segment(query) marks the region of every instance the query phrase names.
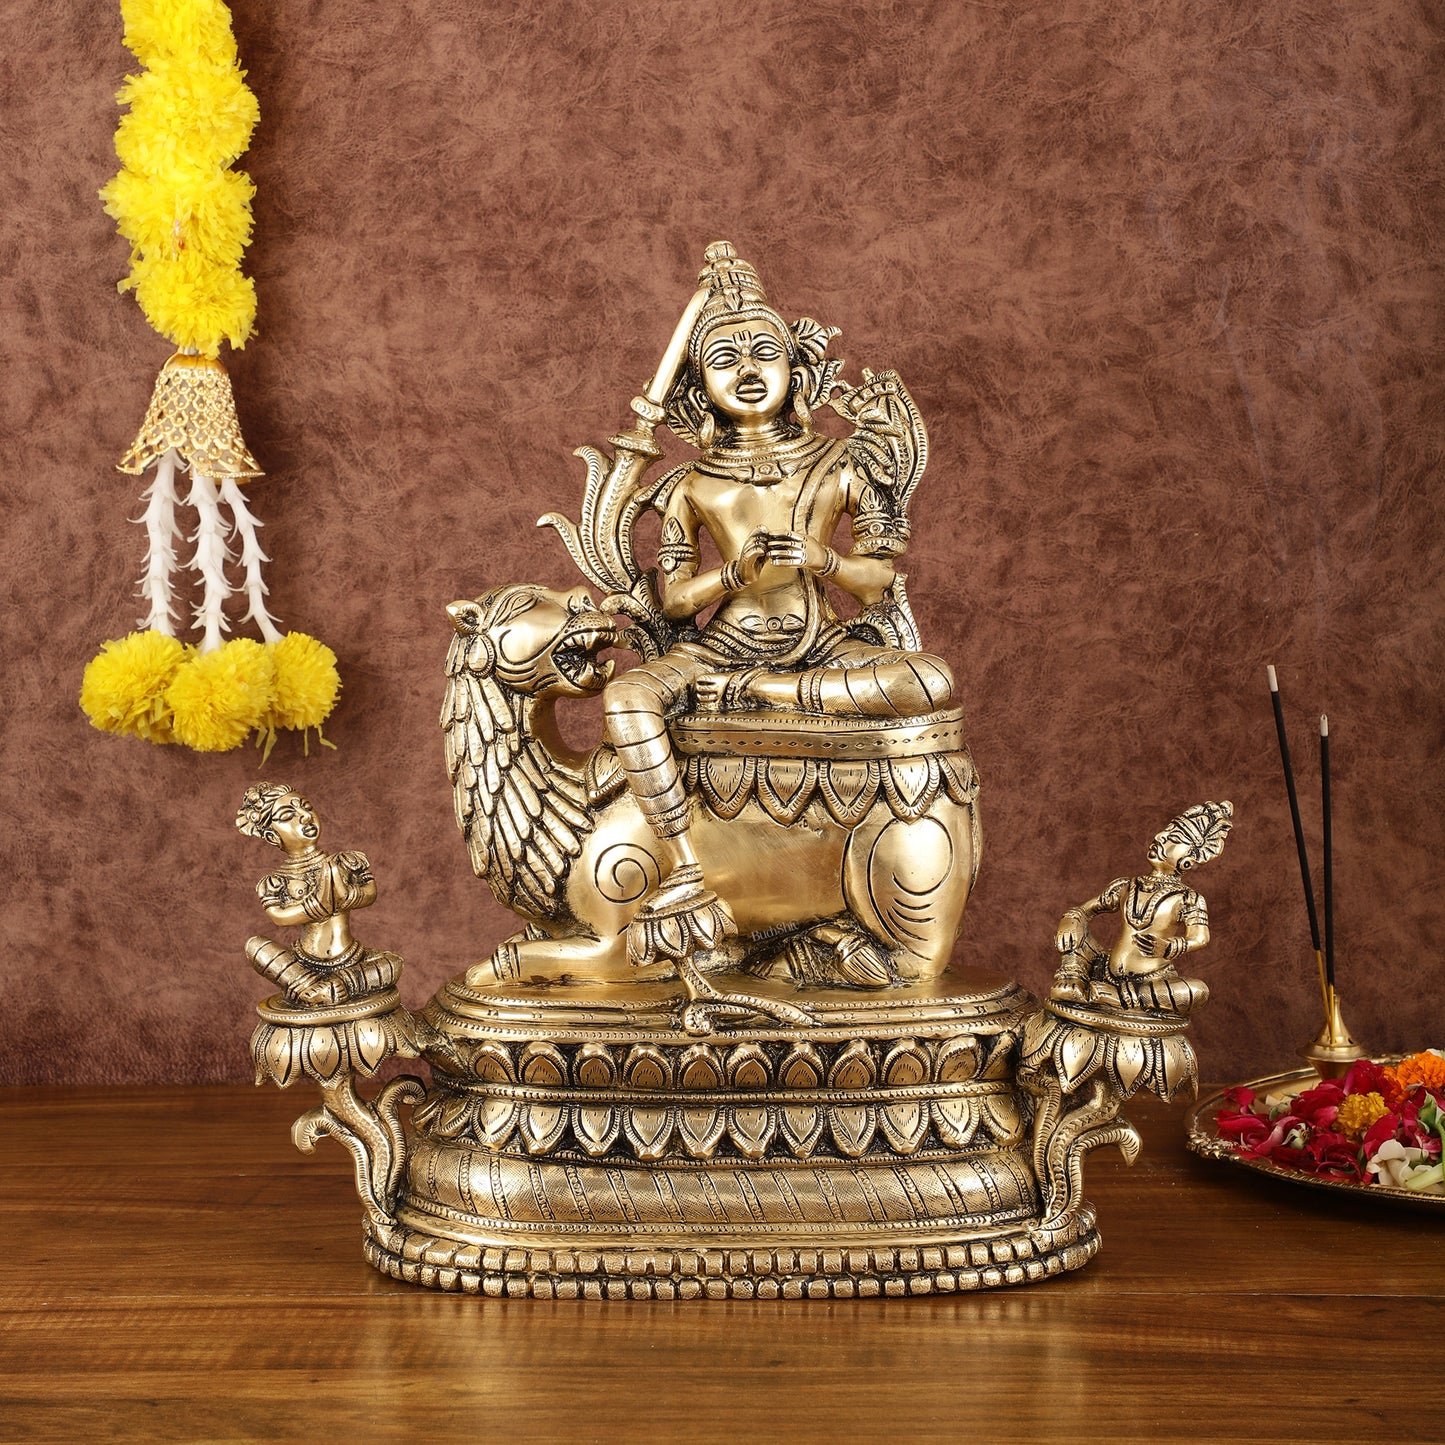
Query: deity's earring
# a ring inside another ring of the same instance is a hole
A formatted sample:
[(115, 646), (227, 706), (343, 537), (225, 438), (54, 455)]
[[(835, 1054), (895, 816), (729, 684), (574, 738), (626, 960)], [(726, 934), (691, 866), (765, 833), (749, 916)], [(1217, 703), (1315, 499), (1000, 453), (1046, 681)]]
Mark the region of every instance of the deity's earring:
[(701, 388), (694, 386), (689, 391), (688, 398), (694, 410), (700, 419), (695, 429), (698, 444), (701, 449), (707, 450), (715, 443), (718, 431), (717, 420), (709, 405), (705, 391)]
[(813, 431), (811, 410), (806, 398), (806, 378), (802, 372), (795, 370), (793, 374), (793, 408), (798, 421), (805, 435), (812, 435)]

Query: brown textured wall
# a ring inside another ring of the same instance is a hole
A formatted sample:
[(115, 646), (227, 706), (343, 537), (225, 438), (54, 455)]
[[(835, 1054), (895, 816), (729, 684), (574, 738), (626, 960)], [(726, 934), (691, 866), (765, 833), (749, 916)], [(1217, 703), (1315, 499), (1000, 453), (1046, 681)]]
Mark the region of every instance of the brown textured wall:
[[(841, 355), (901, 371), (928, 417), (934, 444), (907, 571), (925, 637), (960, 676), (985, 789), (988, 850), (962, 947), (1040, 987), (1058, 913), (1128, 868), (1169, 813), (1204, 796), (1233, 798), (1239, 821), (1227, 853), (1202, 876), (1216, 928), (1201, 968), (1216, 992), (1196, 1031), (1207, 1076), (1238, 1076), (1279, 1062), (1318, 1022), (1305, 927), (1262, 665), (1280, 665), (1316, 838), (1311, 710), (1333, 716), (1340, 968), (1357, 1033), (1380, 1048), (1445, 1043), (1439, 988), (1442, 851), (1441, 179), (1442, 12), (1423, 0), (1085, 0), (984, 4), (393, 3), (358, 8), (309, 0), (236, 0), (236, 34), (264, 119), (245, 164), (255, 180), (260, 334), (230, 362), (247, 437), (269, 475), (252, 496), (267, 525), (275, 612), (336, 647), (347, 685), (323, 755), (281, 742), (266, 774), (303, 784), (323, 811), (330, 843), (368, 850), (383, 892), (361, 936), (406, 953), (413, 1001), (492, 946), (507, 925), (455, 837), (435, 720), (449, 600), (501, 580), (571, 581), (566, 554), (531, 523), (545, 509), (575, 510), (582, 472), (570, 449), (606, 438), (655, 364), (710, 239), (729, 237), (756, 263), (779, 306), (842, 326)], [(239, 946), (262, 922), (251, 888), (270, 861), (229, 823), (256, 755), (199, 756), (96, 734), (74, 706), (81, 668), (101, 640), (133, 624), (139, 487), (110, 468), (136, 428), (165, 349), (114, 286), (126, 256), (94, 194), (112, 170), (113, 93), (129, 63), (112, 3), (34, 9), (5, 0), (3, 346), (5, 877), (0, 1081), (242, 1079), (255, 981)]]

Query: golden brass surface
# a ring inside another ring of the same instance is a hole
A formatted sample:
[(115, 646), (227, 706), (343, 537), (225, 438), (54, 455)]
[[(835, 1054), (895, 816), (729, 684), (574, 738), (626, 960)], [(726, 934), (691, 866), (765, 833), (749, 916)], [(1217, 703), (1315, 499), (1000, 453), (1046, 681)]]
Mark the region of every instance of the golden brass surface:
[[(237, 822), (287, 855), (259, 890), (271, 920), (306, 930), (291, 948), (253, 938), (247, 954), (284, 992), (264, 1004), (253, 1048), (259, 1077), (317, 1080), (324, 1104), (297, 1124), (303, 1147), (328, 1130), (353, 1150), (366, 1213), (367, 1259), (390, 1275), (440, 1288), (490, 1294), (593, 1298), (894, 1296), (1022, 1284), (1083, 1265), (1100, 1244), (1079, 1180), (1083, 1155), (1112, 1142), (1132, 1160), (1138, 1139), (1117, 1110), (1141, 1088), (1171, 1097), (1195, 1076), (1184, 1026), (1208, 991), (1171, 964), (1209, 939), (1204, 902), (1180, 876), (1219, 851), (1231, 819), (1229, 803), (1189, 809), (1154, 839), (1148, 876), (1120, 880), (1065, 916), (1055, 943), (1065, 958), (1043, 1008), (1006, 979), (949, 965), (982, 852), (978, 781), (948, 665), (924, 651), (896, 562), (908, 543), (910, 504), (929, 455), (925, 426), (896, 373), (868, 371), (852, 386), (826, 352), (836, 332), (807, 318), (788, 324), (768, 303), (756, 270), (720, 241), (611, 457), (589, 446), (579, 521), (547, 515), (589, 587), (504, 583), (447, 608), (453, 629), (441, 719), (456, 816), (474, 871), (518, 917), (520, 927), (413, 1016), (396, 999), (401, 959), (361, 949), (347, 920), (376, 894), (362, 855), (321, 853), (311, 808), (279, 784), (251, 789)], [(432, 1081), (394, 1080), (368, 1104), (350, 1085), (387, 1054), (425, 1057)], [(562, 738), (559, 699), (601, 697), (605, 737), (581, 751)], [(1088, 919), (1113, 908), (1125, 916), (1124, 938), (1107, 956), (1088, 939)], [(649, 479), (662, 422), (697, 453)], [(660, 519), (656, 568), (636, 550), (637, 523), (649, 509)], [(619, 671), (610, 648), (638, 655)], [(825, 409), (847, 429), (829, 436)]]
[(404, 1076), (389, 1081), (369, 1103), (356, 1093), (355, 1077), (373, 1075), (384, 1059), (418, 1055), (418, 1021), (402, 1005), (396, 985), (404, 965), (398, 956), (364, 949), (350, 932), (350, 912), (375, 902), (376, 886), (364, 854), (326, 854), (317, 845), (321, 828), (309, 801), (283, 784), (261, 783), (247, 790), (235, 822), (240, 832), (276, 846), (284, 854), (281, 869), (260, 881), (256, 890), (272, 923), (303, 927), (300, 939), (288, 948), (256, 935), (245, 948), (255, 970), (283, 991), (257, 1006), (261, 1021), (251, 1038), (257, 1084), (269, 1078), (283, 1088), (305, 1076), (319, 1085), (323, 1104), (298, 1118), (291, 1134), (298, 1148), (309, 1153), (324, 1134), (338, 1138), (353, 1156), (359, 1195), (371, 1224), (390, 1222), (407, 1150), (399, 1110), (422, 1097), (422, 1080)]
[[(686, 982), (700, 1027), (719, 1002), (703, 975), (740, 971), (810, 984), (885, 988), (938, 975), (949, 959), (981, 853), (976, 781), (947, 665), (923, 651), (894, 559), (907, 543), (909, 503), (927, 462), (927, 432), (897, 374), (866, 372), (858, 387), (840, 383), (841, 363), (825, 355), (835, 331), (805, 318), (789, 326), (768, 303), (756, 271), (722, 241), (709, 247), (698, 287), (612, 461), (590, 447), (580, 523), (548, 514), (581, 572), (604, 596), (518, 584), (450, 607), (455, 629), (442, 719), (458, 817), (476, 870), (530, 924), (470, 972), (469, 978), (626, 982), (662, 970)], [(559, 744), (555, 699), (598, 694), (604, 702), (606, 741), (581, 759)], [(700, 454), (649, 483), (656, 423), (663, 419)], [(646, 508), (662, 518), (657, 570), (646, 567), (634, 548), (635, 524)], [(618, 675), (599, 654), (617, 644), (634, 647), (642, 661)], [(818, 434), (814, 418), (828, 405), (853, 429), (847, 438)], [(863, 611), (845, 625), (829, 597), (830, 586), (852, 595)], [(854, 534), (846, 556), (830, 545), (842, 523)], [(704, 533), (721, 558), (716, 569), (701, 566)]]
[(1369, 1052), (1353, 1039), (1342, 1017), (1338, 992), (1332, 984), (1326, 983), (1324, 987), (1326, 1006), (1325, 1022), (1316, 1038), (1299, 1050), (1299, 1055), (1314, 1067), (1320, 1078), (1343, 1078), (1353, 1063), (1369, 1056)]
[(188, 469), (215, 479), (255, 479), (264, 475), (242, 438), (229, 378), (220, 361), (181, 352), (167, 360), (156, 382), (141, 429), (128, 451), (117, 465), (119, 471), (139, 475), (174, 448)]
[[(1112, 1143), (1132, 1163), (1140, 1147), (1137, 1133), (1117, 1114), (1123, 1103), (1143, 1087), (1167, 1100), (1197, 1089), (1197, 1060), (1184, 1034), (1192, 1011), (1208, 999), (1208, 989), (1201, 981), (1178, 975), (1172, 962), (1209, 941), (1208, 914), (1203, 897), (1183, 882), (1183, 874), (1218, 855), (1233, 824), (1231, 802), (1198, 804), (1170, 822), (1150, 844), (1148, 874), (1117, 879), (1093, 899), (1064, 913), (1054, 941), (1062, 957), (1048, 1001), (1026, 1024), (1020, 1053), (1019, 1084), (1033, 1099), (1033, 1165), (1040, 1192), (1043, 1224), (1057, 1228), (1082, 1210), (1081, 1175), (1085, 1152)], [(1121, 913), (1121, 931), (1107, 954), (1089, 936), (1089, 919), (1107, 910)]]

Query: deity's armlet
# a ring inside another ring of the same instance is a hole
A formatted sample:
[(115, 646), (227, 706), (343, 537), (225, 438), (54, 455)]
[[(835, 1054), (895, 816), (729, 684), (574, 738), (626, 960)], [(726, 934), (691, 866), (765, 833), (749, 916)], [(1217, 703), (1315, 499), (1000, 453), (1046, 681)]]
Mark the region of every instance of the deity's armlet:
[(689, 536), (680, 519), (675, 515), (668, 515), (664, 521), (658, 552), (658, 561), (663, 573), (669, 580), (690, 578), (696, 574), (700, 558), (700, 554), (695, 535)]
[(1125, 894), (1132, 880), (1127, 878), (1121, 878), (1113, 881), (1102, 891), (1096, 900), (1096, 912), (1118, 912)]
[(852, 502), (856, 495), (856, 505), (847, 506), (852, 515), (853, 555), (891, 561), (906, 550), (909, 534), (908, 521), (894, 512), (886, 502), (880, 488), (853, 475), (848, 486), (847, 502)]
[(1187, 928), (1201, 926), (1208, 927), (1209, 921), (1207, 907), (1204, 898), (1192, 889), (1186, 889), (1179, 905), (1178, 921), (1181, 926)]
[(263, 906), (268, 909), (284, 907), (292, 902), (287, 890), (287, 877), (280, 873), (273, 873), (260, 880), (256, 886), (256, 892)]

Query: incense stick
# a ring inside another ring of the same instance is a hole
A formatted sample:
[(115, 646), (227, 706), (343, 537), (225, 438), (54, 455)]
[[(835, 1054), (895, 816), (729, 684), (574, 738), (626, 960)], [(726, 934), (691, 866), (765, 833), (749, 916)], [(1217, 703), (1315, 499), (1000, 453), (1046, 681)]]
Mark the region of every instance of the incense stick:
[(1330, 1017), (1331, 998), (1324, 954), (1321, 946), (1320, 929), (1313, 892), (1307, 853), (1276, 672), (1273, 665), (1267, 665), (1267, 671), (1282, 763), (1285, 777), (1309, 922), (1312, 943), (1317, 962), (1326, 1016)]
[(1320, 719), (1320, 756), (1323, 823), (1323, 845), (1324, 955), (1327, 986), (1332, 997), (1335, 988), (1333, 921), (1332, 850), (1332, 831), (1328, 718), (1323, 714)]

